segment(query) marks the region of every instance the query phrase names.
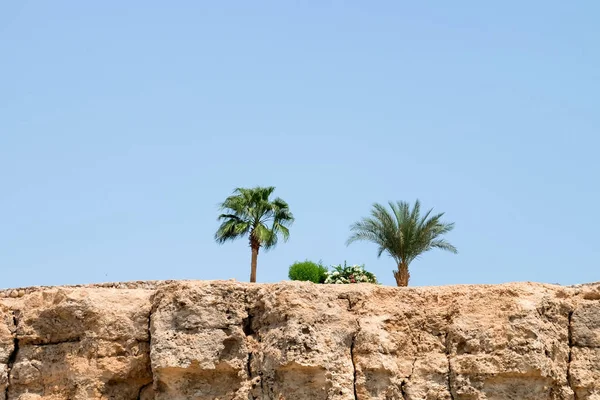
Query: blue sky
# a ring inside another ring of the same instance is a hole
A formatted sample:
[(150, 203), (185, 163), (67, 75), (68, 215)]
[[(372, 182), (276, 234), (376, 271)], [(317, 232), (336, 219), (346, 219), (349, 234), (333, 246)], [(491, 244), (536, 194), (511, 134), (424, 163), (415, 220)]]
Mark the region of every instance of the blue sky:
[(417, 2), (267, 1), (263, 2), (129, 1), (81, 2), (56, 0), (4, 2), (0, 8), (0, 287), (159, 279), (248, 279), (250, 255), (246, 240), (220, 246), (213, 241), (218, 205), (237, 186), (273, 185), (296, 216), (289, 242), (259, 256), (258, 281), (270, 283), (287, 279), (287, 268), (294, 260), (322, 260), (326, 263), (363, 263), (385, 284), (394, 284), (391, 258), (376, 258), (376, 246), (366, 243), (345, 246), (350, 224), (368, 213), (373, 202), (420, 199), (424, 207), (442, 211), (457, 227), (446, 238), (458, 247), (459, 255), (431, 251), (411, 265), (412, 285), (533, 281), (567, 284), (600, 280), (599, 211), (600, 86), (599, 3), (590, 0), (570, 4), (558, 1), (504, 2), (459, 1), (425, 5)]

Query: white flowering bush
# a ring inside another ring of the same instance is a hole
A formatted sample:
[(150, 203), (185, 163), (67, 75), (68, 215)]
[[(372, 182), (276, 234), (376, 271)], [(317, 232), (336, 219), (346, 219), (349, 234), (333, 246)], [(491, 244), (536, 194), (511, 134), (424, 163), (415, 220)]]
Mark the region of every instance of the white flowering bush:
[(349, 266), (344, 263), (344, 265), (333, 266), (331, 271), (327, 271), (324, 284), (341, 284), (364, 283), (377, 283), (376, 276), (364, 269), (364, 266), (355, 265)]

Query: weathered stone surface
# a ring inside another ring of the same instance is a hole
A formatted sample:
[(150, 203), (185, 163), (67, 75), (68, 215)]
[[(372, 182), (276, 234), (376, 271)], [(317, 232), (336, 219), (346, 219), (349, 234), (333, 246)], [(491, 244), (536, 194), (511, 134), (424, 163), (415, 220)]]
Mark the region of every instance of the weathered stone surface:
[(325, 291), (322, 286), (311, 284), (289, 284), (252, 286), (248, 287), (249, 316), (251, 323), (247, 331), (254, 345), (249, 367), (252, 377), (256, 379), (252, 393), (253, 398), (262, 399), (279, 398), (292, 400), (309, 399), (354, 399), (354, 373), (352, 352), (358, 327), (356, 317), (349, 309), (348, 292), (353, 293), (348, 287), (329, 285)]
[(0, 399), (4, 399), (5, 394), (8, 383), (8, 379), (9, 365), (12, 361), (12, 357), (14, 352), (14, 332), (15, 330), (13, 314), (9, 308), (0, 303)]
[(152, 382), (149, 354), (150, 347), (148, 326), (151, 307), (150, 298), (153, 292), (145, 290), (87, 289), (67, 289), (57, 288), (32, 293), (23, 297), (19, 303), (13, 304), (17, 318), (16, 334), (18, 346), (10, 372), (9, 399), (21, 399), (26, 393), (29, 398), (46, 399), (135, 399), (143, 386)]
[(254, 285), (229, 281), (174, 281), (0, 291), (0, 398), (26, 400), (92, 399), (297, 400), (303, 399), (460, 400), (575, 400), (600, 399), (600, 283), (570, 287), (529, 283), (411, 288), (398, 288), (369, 285), (318, 285), (294, 282)]
[(600, 400), (600, 302), (597, 300), (584, 301), (577, 304), (571, 316), (571, 333), (572, 355), (570, 366), (569, 374), (571, 385), (575, 391), (578, 399), (589, 399)]
[(186, 283), (166, 285), (158, 289), (154, 299), (154, 308), (151, 320), (152, 346), (151, 355), (156, 399), (248, 399), (248, 380), (246, 367), (248, 354), (246, 336), (243, 331), (244, 319), (247, 315), (245, 297), (245, 287), (240, 284), (214, 284), (209, 281), (194, 284)]

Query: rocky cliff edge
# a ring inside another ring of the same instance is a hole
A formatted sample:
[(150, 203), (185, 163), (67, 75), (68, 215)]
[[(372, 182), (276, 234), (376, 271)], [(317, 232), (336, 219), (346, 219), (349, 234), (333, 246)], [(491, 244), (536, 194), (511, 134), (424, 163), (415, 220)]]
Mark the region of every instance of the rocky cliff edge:
[(504, 400), (583, 399), (600, 400), (600, 283), (570, 287), (528, 283), (408, 288), (398, 288), (369, 285), (316, 285), (308, 283), (248, 284), (231, 281), (182, 281), (178, 282), (143, 282), (67, 287), (28, 288), (0, 291), (0, 400), (152, 399), (237, 400), (295, 399)]

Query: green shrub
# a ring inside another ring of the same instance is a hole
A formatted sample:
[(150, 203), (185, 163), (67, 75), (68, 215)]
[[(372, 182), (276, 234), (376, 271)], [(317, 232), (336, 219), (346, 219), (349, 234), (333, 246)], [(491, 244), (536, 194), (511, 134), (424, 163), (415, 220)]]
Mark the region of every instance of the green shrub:
[(323, 266), (320, 262), (316, 263), (307, 260), (302, 262), (296, 262), (289, 267), (289, 271), (288, 276), (291, 280), (300, 281), (308, 281), (316, 283), (324, 283), (327, 275), (327, 268)]
[(364, 283), (373, 283), (377, 284), (376, 276), (364, 269), (364, 265), (362, 266), (355, 265), (347, 266), (345, 261), (344, 266), (340, 265), (334, 266), (332, 271), (328, 271), (326, 275), (327, 275), (324, 283), (329, 284), (341, 284)]

